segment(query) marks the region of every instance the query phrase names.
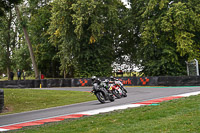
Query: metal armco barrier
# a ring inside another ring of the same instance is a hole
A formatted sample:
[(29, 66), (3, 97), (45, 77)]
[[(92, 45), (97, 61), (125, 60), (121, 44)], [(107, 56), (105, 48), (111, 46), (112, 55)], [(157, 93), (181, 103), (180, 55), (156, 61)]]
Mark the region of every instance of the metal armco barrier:
[[(119, 79), (124, 85), (129, 86), (200, 86), (200, 76), (161, 76), (157, 77), (120, 77), (116, 79)], [(45, 88), (48, 87), (48, 88), (53, 87), (71, 87), (92, 86), (92, 83), (90, 78), (79, 78), (81, 79), (75, 78), (70, 78), (68, 79), (52, 79), (32, 80), (23, 80), (17, 81), (19, 80), (9, 81), (0, 81), (0, 87), (3, 88), (39, 88), (40, 86)], [(105, 77), (104, 77), (99, 78), (103, 81), (107, 78)]]

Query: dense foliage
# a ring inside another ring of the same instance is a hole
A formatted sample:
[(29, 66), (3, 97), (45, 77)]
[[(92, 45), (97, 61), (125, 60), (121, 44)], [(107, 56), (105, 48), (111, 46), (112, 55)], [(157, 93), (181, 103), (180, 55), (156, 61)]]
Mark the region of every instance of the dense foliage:
[[(185, 61), (195, 59), (195, 58), (199, 60), (199, 31), (200, 19), (199, 12), (200, 1), (195, 0), (184, 1), (180, 0), (173, 1), (167, 0), (150, 0), (146, 1), (142, 0), (132, 0), (132, 10), (131, 14), (134, 22), (140, 22), (139, 29), (139, 33), (136, 27), (136, 34), (139, 39), (135, 43), (139, 44), (138, 49), (138, 54), (136, 60), (143, 66), (143, 72), (147, 75), (155, 76), (158, 75), (185, 75), (186, 71), (186, 65)], [(137, 4), (138, 8), (134, 9)], [(133, 19), (135, 15), (136, 19)], [(132, 24), (135, 25), (135, 23)]]
[(8, 11), (12, 8), (13, 4), (18, 4), (23, 0), (1, 0), (0, 3), (0, 16), (4, 16), (5, 15), (5, 11)]
[(58, 54), (61, 64), (60, 70), (65, 72), (70, 76), (89, 77), (93, 75), (104, 76), (110, 74), (112, 70), (111, 67), (112, 62), (115, 56), (115, 40), (119, 35), (121, 22), (121, 10), (125, 7), (117, 0), (112, 1), (108, 0), (103, 1), (85, 0), (86, 1), (79, 0), (69, 2), (65, 0), (56, 0), (51, 4), (53, 7), (52, 11), (51, 24), (49, 29), (49, 33), (51, 36), (51, 41), (53, 45), (58, 46), (59, 51)]
[[(112, 69), (111, 65), (117, 58), (120, 63), (120, 58), (124, 55), (128, 55), (132, 63), (142, 66), (145, 76), (186, 75), (186, 61), (194, 59), (200, 60), (199, 52), (200, 26), (200, 1), (198, 0), (133, 0), (129, 0), (131, 8), (126, 8), (120, 0), (56, 0), (52, 1), (48, 0), (29, 0), (27, 1), (3, 1), (0, 6), (1, 11), (0, 24), (0, 74), (5, 73), (9, 74), (10, 71), (16, 71), (17, 68), (26, 70), (33, 74), (32, 64), (22, 28), (23, 26), (27, 28), (30, 39), (39, 71), (47, 77), (60, 77), (64, 75), (64, 77), (89, 77), (93, 75), (102, 76), (108, 76), (112, 74)], [(15, 10), (13, 10), (14, 4), (18, 4), (21, 2), (19, 6), (21, 12), (22, 20), (16, 21), (17, 18)]]

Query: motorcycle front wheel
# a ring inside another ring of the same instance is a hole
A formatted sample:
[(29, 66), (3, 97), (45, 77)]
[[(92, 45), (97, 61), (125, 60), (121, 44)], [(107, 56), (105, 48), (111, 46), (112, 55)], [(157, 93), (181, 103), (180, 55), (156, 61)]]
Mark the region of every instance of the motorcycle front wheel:
[(124, 87), (123, 89), (127, 94), (127, 91)]
[(123, 97), (127, 97), (127, 95), (125, 91), (123, 91)]
[(96, 95), (97, 99), (100, 101), (98, 102), (105, 103), (106, 99), (105, 101), (105, 96), (103, 92), (97, 92)]

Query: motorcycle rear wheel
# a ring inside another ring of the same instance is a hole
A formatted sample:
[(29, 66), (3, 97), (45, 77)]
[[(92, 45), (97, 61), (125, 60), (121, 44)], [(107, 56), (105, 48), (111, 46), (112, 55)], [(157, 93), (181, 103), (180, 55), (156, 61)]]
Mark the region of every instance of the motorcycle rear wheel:
[(112, 102), (116, 99), (114, 97), (111, 93), (109, 96), (109, 100)]
[(118, 90), (114, 89), (113, 91), (112, 89), (112, 93), (116, 96), (116, 98), (120, 99), (121, 97), (121, 96)]

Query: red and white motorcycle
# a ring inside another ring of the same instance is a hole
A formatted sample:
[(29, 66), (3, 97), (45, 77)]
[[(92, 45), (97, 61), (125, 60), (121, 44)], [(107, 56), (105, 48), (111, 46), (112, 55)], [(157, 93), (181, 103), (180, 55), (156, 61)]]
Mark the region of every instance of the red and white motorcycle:
[(109, 86), (109, 90), (113, 93), (113, 96), (114, 94), (116, 98), (127, 97), (127, 93), (126, 95), (127, 91), (123, 88), (122, 87), (124, 86), (122, 86), (120, 81), (110, 81), (109, 84), (110, 88)]

